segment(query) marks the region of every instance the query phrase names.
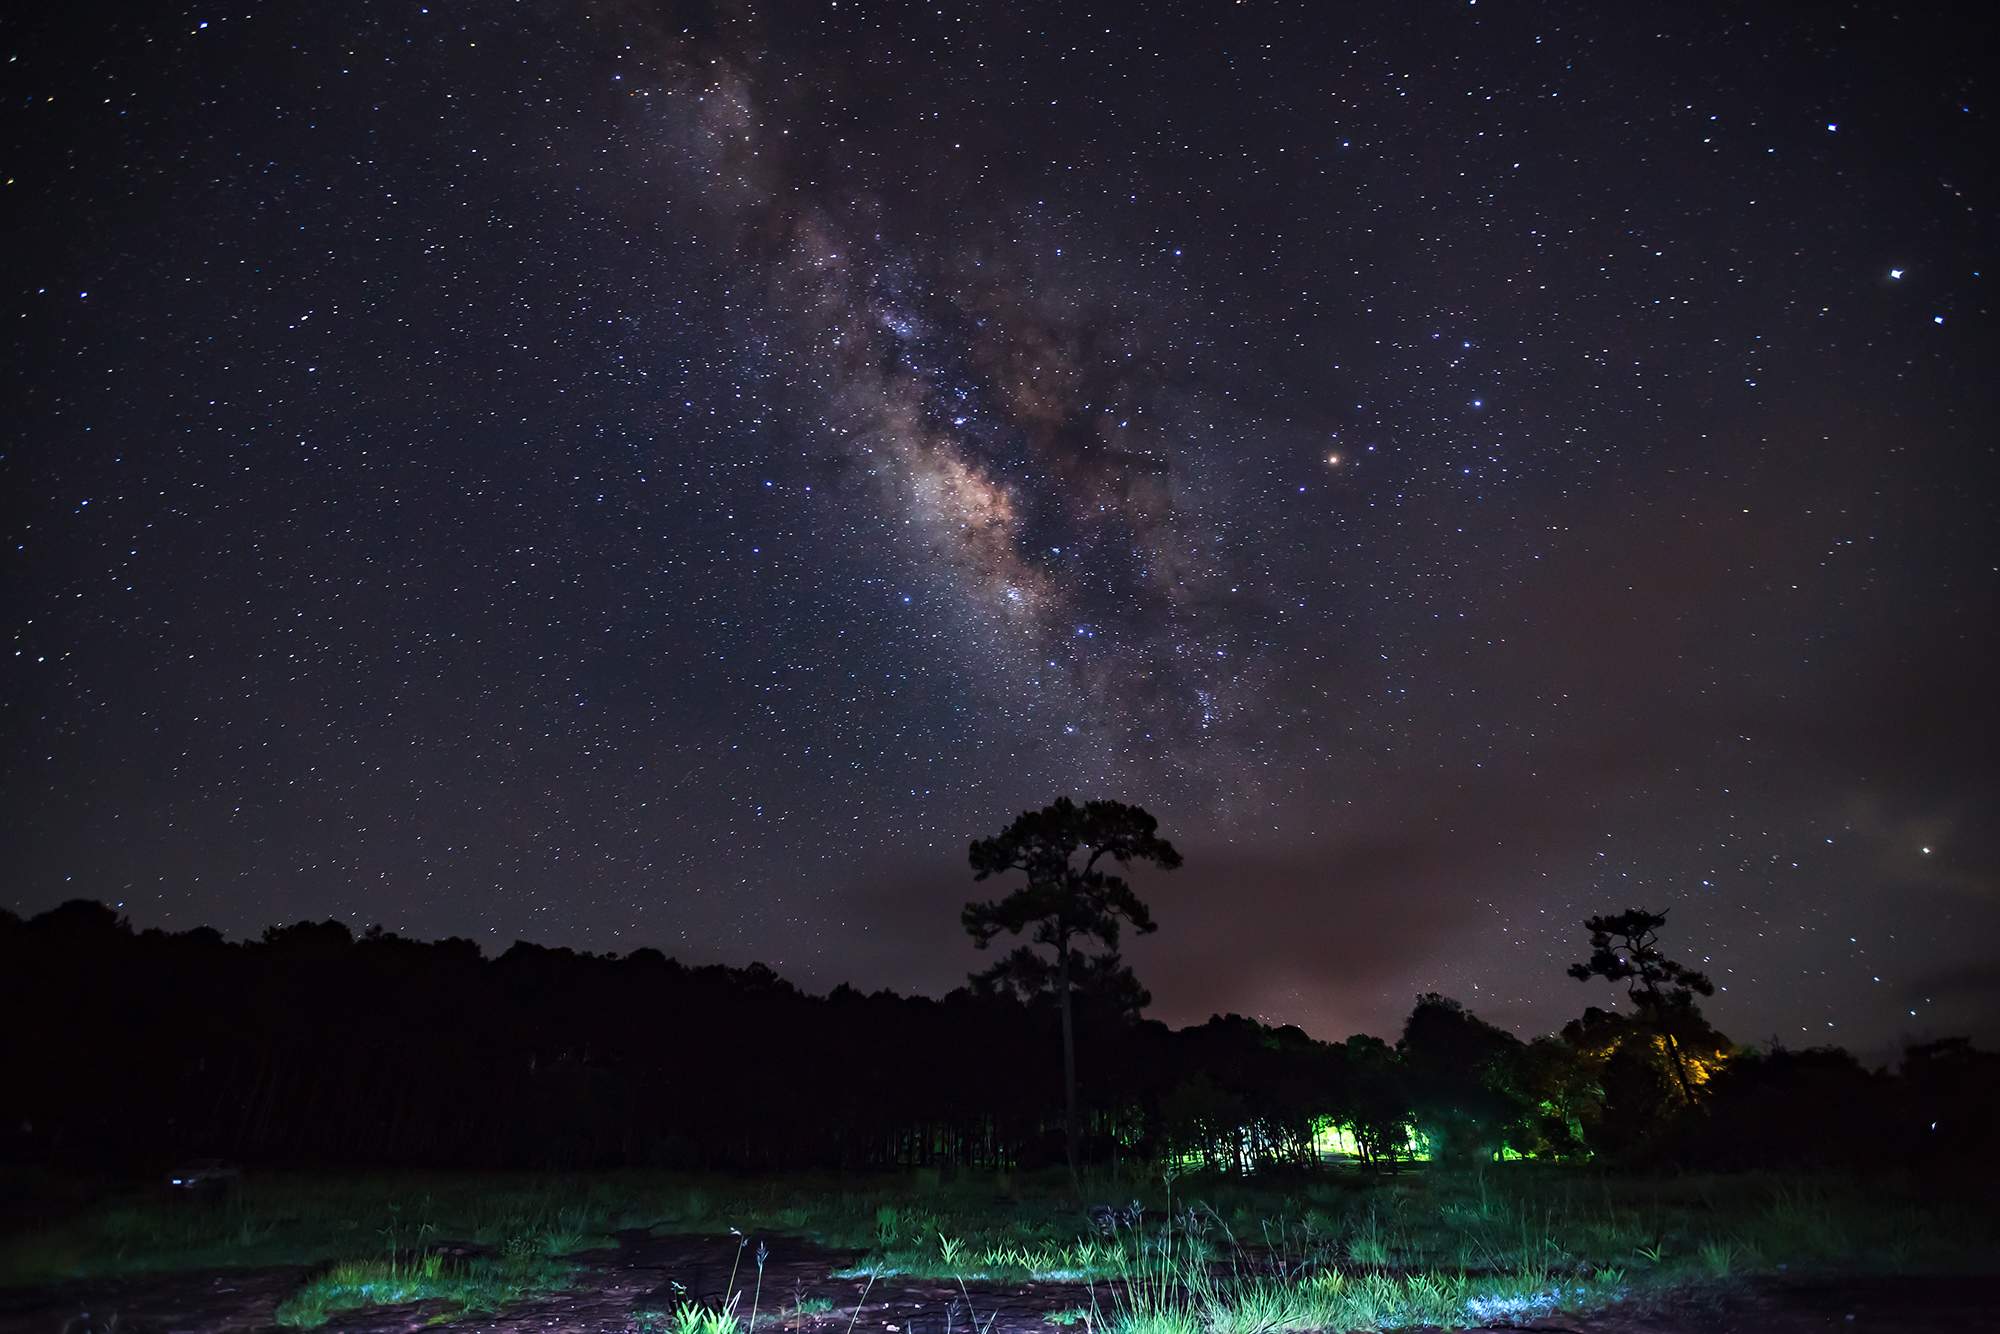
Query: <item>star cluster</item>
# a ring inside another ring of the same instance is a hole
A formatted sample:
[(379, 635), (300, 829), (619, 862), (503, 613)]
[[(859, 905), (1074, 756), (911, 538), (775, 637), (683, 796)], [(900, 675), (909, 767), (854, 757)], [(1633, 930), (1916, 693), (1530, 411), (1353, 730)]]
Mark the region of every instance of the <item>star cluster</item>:
[(957, 930), (966, 843), (1061, 792), (1144, 803), (1189, 857), (1185, 871), (1147, 885), (1163, 929), (1133, 952), (1169, 1020), (1233, 1009), (1329, 1035), (1392, 1031), (1417, 991), (1444, 990), (1525, 1033), (1594, 1001), (1563, 976), (1590, 912), (1670, 906), (1673, 947), (1717, 977), (1716, 1020), (1736, 1036), (1883, 1048), (1900, 1036), (1989, 1030), (2000, 977), (1976, 944), (1999, 926), (1990, 749), (1994, 582), (1991, 120), (1977, 42), (1947, 17), (1586, 6), (1039, 5), (534, 3), (482, 9), (374, 1), (354, 6), (183, 7), (6, 19), (10, 419), (4, 463), (12, 639), (1, 775), (15, 912), (99, 896), (146, 925), (257, 927), (327, 914), (404, 931), (769, 962), (804, 982), (947, 988), (973, 963)]

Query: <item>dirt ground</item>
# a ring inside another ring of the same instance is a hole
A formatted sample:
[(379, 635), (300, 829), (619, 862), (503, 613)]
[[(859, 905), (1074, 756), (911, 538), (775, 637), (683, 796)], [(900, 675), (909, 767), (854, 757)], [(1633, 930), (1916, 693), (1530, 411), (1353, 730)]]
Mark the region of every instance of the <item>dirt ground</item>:
[[(1517, 1327), (1554, 1334), (1802, 1334), (1812, 1331), (1851, 1331), (1855, 1334), (1952, 1334), (2000, 1329), (2000, 1277), (1867, 1279), (1828, 1283), (1745, 1283), (1725, 1293), (1681, 1297), (1649, 1310), (1631, 1306), (1582, 1317), (1561, 1317)], [(1091, 1302), (1083, 1285), (970, 1285), (968, 1293), (940, 1280), (878, 1279), (862, 1301), (864, 1282), (829, 1277), (856, 1259), (793, 1239), (772, 1238), (759, 1310), (782, 1318), (785, 1334), (878, 1334), (1064, 1334), (1044, 1317)], [(636, 1312), (668, 1310), (685, 1296), (714, 1303), (723, 1298), (738, 1251), (734, 1239), (657, 1237), (632, 1232), (616, 1248), (573, 1257), (579, 1269), (571, 1290), (523, 1302), (496, 1316), (469, 1316), (435, 1325), (443, 1310), (427, 1305), (356, 1311), (337, 1317), (324, 1328), (336, 1334), (406, 1334), (433, 1328), (501, 1334), (637, 1334)], [(0, 1334), (218, 1334), (271, 1329), (276, 1306), (309, 1272), (292, 1266), (87, 1282), (37, 1291), (0, 1292)], [(832, 1311), (800, 1320), (787, 1314), (801, 1298), (830, 1300)], [(747, 1255), (735, 1278), (747, 1305), (755, 1267)]]

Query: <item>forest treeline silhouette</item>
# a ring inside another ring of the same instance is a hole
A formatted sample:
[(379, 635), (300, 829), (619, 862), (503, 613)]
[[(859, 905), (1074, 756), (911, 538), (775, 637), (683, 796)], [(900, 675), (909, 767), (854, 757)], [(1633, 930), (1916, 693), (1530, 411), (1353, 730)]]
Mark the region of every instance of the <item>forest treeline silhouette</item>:
[[(649, 948), (617, 957), (517, 943), (494, 959), (463, 938), (422, 942), (330, 921), (269, 928), (257, 941), (229, 942), (213, 929), (139, 931), (104, 904), (78, 899), (27, 920), (0, 912), (0, 983), (7, 1009), (2, 1145), (12, 1161), (112, 1167), (201, 1154), (271, 1164), (490, 1167), (862, 1168), (907, 1165), (1026, 1168), (1063, 1163), (1065, 1107), (1055, 1059), (1061, 1018), (1049, 994), (968, 986), (939, 999), (839, 988), (809, 996), (765, 967), (684, 966)], [(1994, 1162), (2000, 1113), (2000, 1058), (1955, 1039), (1909, 1049), (1895, 1070), (1869, 1070), (1841, 1050), (1734, 1050), (1689, 1007), (1670, 1058), (1656, 1016), (1589, 1009), (1560, 1033), (1523, 1043), (1441, 996), (1420, 997), (1398, 1041), (1360, 1035), (1338, 1043), (1231, 1015), (1179, 1030), (1136, 1016), (1123, 970), (1095, 968), (1074, 977), (1081, 1156), (1088, 1165), (1148, 1159), (1234, 1171), (1316, 1163), (1315, 1133), (1343, 1127), (1373, 1166), (1389, 1167), (1416, 1148), (1444, 1155), (1526, 1155), (1725, 1167)]]

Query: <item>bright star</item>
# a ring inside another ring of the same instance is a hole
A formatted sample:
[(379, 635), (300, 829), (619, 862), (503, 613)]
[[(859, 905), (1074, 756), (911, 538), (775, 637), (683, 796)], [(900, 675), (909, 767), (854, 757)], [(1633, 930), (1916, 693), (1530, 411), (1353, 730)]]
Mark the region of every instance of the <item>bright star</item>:
[(1900, 280), (1905, 272), (1900, 268), (1893, 268), (1889, 271), (1889, 275), (1892, 280)]

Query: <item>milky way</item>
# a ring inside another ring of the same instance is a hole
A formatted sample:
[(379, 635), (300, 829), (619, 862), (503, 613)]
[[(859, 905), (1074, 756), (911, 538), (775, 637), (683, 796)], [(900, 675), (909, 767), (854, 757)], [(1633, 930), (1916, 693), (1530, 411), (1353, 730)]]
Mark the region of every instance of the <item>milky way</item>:
[(13, 632), (1, 787), (15, 912), (82, 895), (120, 902), (140, 925), (258, 927), (325, 915), (412, 932), (769, 962), (804, 984), (949, 988), (978, 960), (957, 928), (966, 842), (1063, 792), (1145, 803), (1188, 862), (1143, 886), (1162, 925), (1132, 956), (1170, 1021), (1234, 1009), (1330, 1035), (1395, 1029), (1416, 993), (1438, 988), (1522, 1033), (1557, 1025), (1591, 998), (1563, 975), (1592, 912), (1669, 906), (1669, 945), (1718, 979), (1712, 1013), (1732, 1035), (1885, 1050), (1900, 1037), (1991, 1030), (2000, 978), (1978, 944), (2000, 927), (1989, 689), (1996, 590), (1990, 86), (1974, 35), (1949, 16), (1618, 11), (1599, 6), (590, 5), (544, 0), (502, 13), (395, 4), (9, 18), (7, 511)]
[(948, 646), (977, 678), (974, 707), (1053, 747), (1053, 785), (1153, 791), (1167, 775), (1196, 775), (1218, 741), (1217, 724), (1256, 688), (1245, 680), (1243, 637), (1207, 608), (1237, 593), (1216, 522), (1186, 485), (1198, 452), (1189, 412), (1167, 385), (1164, 367), (1187, 362), (1186, 348), (1139, 334), (1145, 294), (1075, 258), (1074, 229), (1029, 210), (998, 218), (953, 218), (946, 236), (897, 236), (889, 201), (848, 180), (857, 174), (811, 150), (758, 84), (800, 80), (798, 70), (776, 69), (754, 14), (733, 11), (720, 22), (726, 37), (697, 42), (641, 16), (633, 22), (642, 95), (675, 150), (665, 160), (679, 210), (710, 215), (714, 262), (749, 291), (763, 357), (783, 390), (776, 401), (799, 441), (798, 468), (843, 499), (842, 525), (871, 512), (892, 560), (950, 624)]

